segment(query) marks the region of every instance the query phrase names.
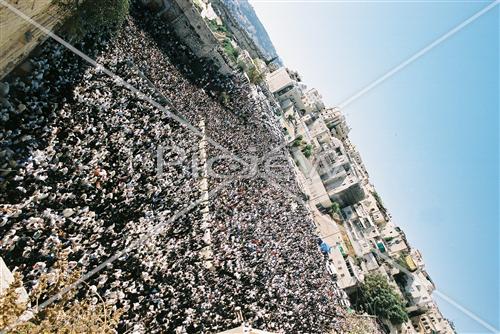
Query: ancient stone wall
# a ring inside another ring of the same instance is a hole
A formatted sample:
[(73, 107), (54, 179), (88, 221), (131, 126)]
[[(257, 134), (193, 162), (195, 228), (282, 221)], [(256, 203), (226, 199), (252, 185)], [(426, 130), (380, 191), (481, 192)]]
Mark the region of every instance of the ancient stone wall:
[[(143, 0), (143, 2), (155, 7), (172, 25), (183, 42), (198, 56), (212, 59), (219, 68), (220, 72), (224, 74), (231, 74), (233, 69), (224, 57), (223, 52), (216, 38), (199, 13), (191, 0)], [(44, 33), (5, 6), (0, 4), (0, 79), (10, 72), (26, 58), (34, 48), (48, 37)], [(11, 5), (47, 29), (52, 30), (65, 17), (58, 7), (52, 4), (52, 0), (5, 0)]]
[(217, 39), (204, 20), (191, 0), (154, 0), (146, 1), (149, 5), (158, 8), (159, 12), (174, 28), (179, 37), (197, 56), (212, 59), (219, 67), (219, 71), (224, 74), (229, 74), (233, 72), (233, 68), (229, 65), (228, 61), (224, 58), (223, 51)]
[[(18, 64), (39, 44), (47, 38), (45, 34), (34, 26), (4, 5), (0, 4), (0, 79), (10, 72)], [(56, 24), (60, 22), (63, 17), (62, 13), (57, 6), (53, 5), (51, 0), (6, 0), (6, 2), (16, 8), (27, 16), (46, 28), (52, 30)]]

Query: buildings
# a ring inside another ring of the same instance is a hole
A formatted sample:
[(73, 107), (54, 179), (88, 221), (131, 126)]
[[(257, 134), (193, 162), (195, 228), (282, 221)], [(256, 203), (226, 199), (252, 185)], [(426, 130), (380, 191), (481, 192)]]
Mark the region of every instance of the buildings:
[(337, 138), (343, 141), (347, 140), (350, 129), (347, 125), (345, 117), (337, 106), (332, 108), (328, 108), (321, 111), (321, 115), (333, 135)]
[(416, 333), (423, 334), (451, 334), (456, 333), (449, 321), (443, 317), (436, 304), (433, 301), (429, 306), (428, 310), (424, 313), (411, 318), (411, 322), (414, 328)]
[(347, 153), (342, 142), (338, 139), (332, 136), (323, 119), (314, 113), (308, 113), (297, 121), (294, 132), (298, 138), (301, 138), (306, 144), (311, 146), (314, 153), (309, 159), (311, 166), (309, 169), (309, 174), (315, 174), (310, 169), (314, 169), (318, 174), (322, 184), (331, 201), (338, 203), (342, 208), (358, 202), (365, 198), (365, 192), (362, 186), (362, 180), (358, 172), (353, 166), (352, 162)]
[(425, 310), (432, 301), (431, 295), (435, 287), (433, 283), (428, 275), (425, 271), (419, 271), (414, 273), (408, 274), (406, 276), (406, 283), (404, 287), (404, 292), (409, 304), (409, 311)]
[(334, 280), (337, 281), (338, 286), (343, 289), (348, 289), (356, 286), (362, 279), (362, 273), (357, 268), (353, 261), (351, 257), (346, 257), (341, 245), (337, 245), (332, 248), (329, 254), (330, 262), (329, 260), (328, 268), (332, 275)]
[(315, 138), (316, 154), (315, 159), (316, 167), (325, 188), (329, 196), (332, 201), (338, 203), (341, 207), (345, 207), (361, 201), (366, 196), (358, 173), (353, 167), (351, 160), (347, 154), (341, 141), (333, 137), (326, 137), (329, 140), (325, 140), (325, 136), (327, 136), (327, 128), (321, 120), (314, 123), (323, 124), (323, 127), (315, 127), (311, 133)]
[[(211, 59), (218, 68), (220, 73), (226, 75), (232, 74), (233, 70), (221, 45), (219, 40), (220, 36), (214, 34), (214, 33), (206, 23), (217, 16), (213, 10), (211, 5), (201, 1), (195, 2), (188, 0), (144, 0), (150, 7), (158, 9), (158, 15), (171, 24), (172, 27), (176, 33), (183, 41), (190, 50), (199, 57)], [(202, 17), (202, 13), (206, 18)]]
[[(322, 160), (318, 165), (321, 169), (320, 176), (331, 200), (337, 203), (342, 207), (348, 206), (358, 202), (365, 198), (365, 193), (358, 175), (350, 163), (348, 159), (341, 155), (335, 160), (332, 159), (333, 153), (330, 152), (325, 154), (323, 162)], [(323, 146), (322, 150), (328, 150), (328, 146), (326, 149)]]
[(431, 296), (435, 288), (427, 272), (420, 252), (410, 246), (403, 231), (395, 224), (369, 179), (369, 175), (358, 150), (350, 141), (348, 136), (350, 129), (340, 109), (336, 107), (325, 107), (321, 96), (317, 90), (309, 89), (301, 82), (300, 75), (285, 68), (281, 68), (267, 75), (266, 81), (271, 92), (281, 105), (281, 123), (291, 146), (290, 150), (298, 170), (297, 174), (302, 189), (308, 197), (308, 203), (322, 241), (329, 246), (327, 269), (337, 283), (345, 292), (353, 294), (357, 292), (357, 287), (368, 274), (378, 274), (385, 278), (397, 294), (406, 301), (406, 312), (411, 316), (410, 321), (394, 326), (384, 320), (391, 333), (443, 333), (450, 334), (454, 332), (449, 322), (442, 317)]
[(242, 49), (238, 47), (239, 54), (236, 60), (238, 65), (245, 73), (249, 73), (252, 71), (256, 71), (260, 74), (266, 74), (269, 70), (265, 62), (258, 58), (252, 58), (250, 54), (247, 50)]
[(322, 111), (325, 107), (325, 106), (322, 100), (322, 97), (317, 90), (313, 88), (305, 92), (303, 97), (306, 113), (317, 112)]
[(302, 100), (304, 87), (306, 86), (297, 81), (297, 76), (293, 75), (291, 77), (289, 70), (283, 67), (275, 71), (270, 73), (266, 77), (266, 81), (268, 85), (270, 91), (280, 103), (289, 100), (293, 103), (299, 112), (304, 113), (306, 108), (304, 101)]
[(408, 246), (405, 240), (401, 235), (401, 231), (391, 220), (381, 227), (381, 236), (385, 241), (387, 245), (388, 252), (390, 256), (396, 256), (404, 251), (408, 251)]

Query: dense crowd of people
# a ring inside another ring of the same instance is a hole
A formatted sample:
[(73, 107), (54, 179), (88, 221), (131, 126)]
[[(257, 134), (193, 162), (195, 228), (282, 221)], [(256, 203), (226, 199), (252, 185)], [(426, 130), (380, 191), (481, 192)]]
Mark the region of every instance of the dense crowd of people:
[[(119, 332), (215, 333), (241, 325), (236, 312), (256, 328), (283, 333), (317, 333), (340, 332), (345, 312), (339, 303), (341, 292), (328, 274), (314, 232), (314, 225), (306, 208), (296, 197), (300, 192), (283, 148), (272, 153), (277, 174), (270, 177), (262, 171), (266, 159), (259, 159), (255, 167), (245, 163), (265, 156), (283, 143), (271, 110), (258, 97), (258, 89), (250, 87), (241, 75), (221, 77), (209, 61), (197, 59), (175, 36), (170, 27), (147, 10), (133, 5), (130, 16), (114, 38), (105, 34), (89, 37), (77, 46), (103, 66), (125, 80), (139, 91), (132, 91), (118, 80), (107, 75), (98, 67), (91, 66), (56, 42), (48, 40), (30, 61), (32, 72), (24, 77), (11, 77), (1, 87), (0, 138), (0, 195), (2, 219), (0, 223), (0, 254), (10, 268), (22, 272), (28, 292), (34, 287), (41, 272), (49, 271), (62, 250), (69, 252), (70, 265), (87, 272), (142, 237), (144, 241), (92, 277), (80, 289), (97, 303), (93, 291), (98, 291), (107, 303), (123, 310)], [(197, 126), (201, 120), (205, 121), (209, 160), (221, 155), (238, 157), (218, 159), (210, 167), (213, 173), (208, 173), (209, 191), (208, 218), (204, 219), (199, 206), (193, 204), (201, 198), (200, 182), (199, 135), (187, 123)], [(187, 122), (174, 120), (168, 112), (173, 112)], [(202, 252), (208, 245), (211, 251), (209, 260)], [(158, 101), (164, 108), (153, 105), (149, 100)], [(227, 94), (226, 102), (221, 102), (220, 94)], [(212, 239), (203, 238), (208, 228)], [(158, 167), (159, 159), (163, 159), (161, 172)]]

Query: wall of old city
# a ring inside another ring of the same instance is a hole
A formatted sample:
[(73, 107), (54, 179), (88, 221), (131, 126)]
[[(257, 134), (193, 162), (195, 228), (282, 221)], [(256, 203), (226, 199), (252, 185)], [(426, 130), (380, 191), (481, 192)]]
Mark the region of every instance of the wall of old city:
[[(205, 22), (196, 8), (190, 0), (143, 0), (143, 2), (157, 9), (162, 16), (171, 23), (179, 37), (197, 56), (212, 59), (222, 74), (229, 74), (233, 71), (217, 40)], [(22, 63), (35, 48), (47, 38), (46, 34), (5, 6), (0, 6), (0, 79)], [(50, 0), (19, 0), (14, 3), (15, 8), (47, 29), (53, 30), (65, 17), (59, 8)]]
[[(10, 72), (28, 56), (33, 50), (33, 49), (47, 38), (45, 34), (23, 18), (4, 5), (0, 5), (0, 79)], [(51, 0), (19, 0), (9, 2), (18, 10), (47, 29), (51, 30), (61, 21), (64, 16), (57, 6), (53, 5)]]
[(231, 74), (233, 70), (225, 56), (218, 41), (191, 0), (143, 0), (143, 2), (156, 9), (161, 16), (171, 24), (179, 38), (199, 57), (212, 59), (222, 74)]

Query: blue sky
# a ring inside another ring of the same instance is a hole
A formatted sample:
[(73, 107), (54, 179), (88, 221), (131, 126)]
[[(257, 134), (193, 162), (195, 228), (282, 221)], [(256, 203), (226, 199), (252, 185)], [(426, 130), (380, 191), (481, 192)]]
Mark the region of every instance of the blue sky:
[[(360, 150), (372, 180), (393, 216), (395, 222), (404, 229), (411, 244), (422, 251), (429, 272), (439, 290), (496, 328), (500, 328), (499, 293), (499, 90), (499, 6), (493, 9), (394, 76), (345, 108), (351, 130), (350, 138)], [(487, 5), (488, 1), (421, 2), (361, 2), (291, 1), (285, 2), (257, 0), (251, 2), (287, 66), (300, 72), (306, 85), (319, 89), (327, 105), (334, 106), (352, 95)], [(447, 302), (435, 296), (445, 316), (454, 321), (459, 333), (486, 333), (491, 332)]]

